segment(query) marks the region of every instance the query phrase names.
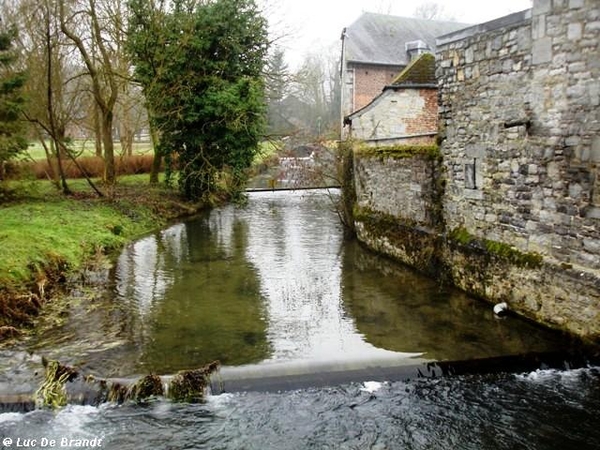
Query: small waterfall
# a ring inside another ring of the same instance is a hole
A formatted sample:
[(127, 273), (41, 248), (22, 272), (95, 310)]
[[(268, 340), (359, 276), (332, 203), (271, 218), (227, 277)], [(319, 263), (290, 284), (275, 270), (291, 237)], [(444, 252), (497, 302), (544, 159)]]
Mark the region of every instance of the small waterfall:
[(207, 395), (246, 391), (275, 392), (371, 381), (406, 381), (417, 378), (434, 378), (463, 375), (499, 373), (523, 373), (543, 369), (569, 370), (599, 364), (598, 355), (558, 351), (455, 361), (426, 361), (422, 359), (407, 357), (345, 362), (336, 361), (317, 363), (284, 362), (267, 365), (250, 365), (234, 367), (222, 367), (217, 360), (197, 369), (181, 371), (174, 375), (157, 376), (152, 374), (137, 378), (99, 378), (82, 374), (76, 370), (53, 361), (45, 361), (46, 377), (40, 388), (34, 393), (9, 394), (0, 392), (0, 413), (13, 412), (27, 412), (37, 408), (58, 408), (71, 404), (96, 406), (105, 403), (142, 402), (153, 397), (164, 397), (176, 402), (196, 403), (204, 401)]

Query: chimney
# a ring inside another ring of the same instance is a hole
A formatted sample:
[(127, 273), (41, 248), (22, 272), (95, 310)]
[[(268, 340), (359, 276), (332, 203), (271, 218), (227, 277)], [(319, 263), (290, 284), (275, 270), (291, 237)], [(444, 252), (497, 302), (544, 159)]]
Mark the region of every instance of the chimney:
[(431, 53), (431, 49), (424, 41), (420, 40), (416, 40), (405, 43), (405, 49), (409, 56), (410, 61), (414, 60), (419, 56), (424, 53)]

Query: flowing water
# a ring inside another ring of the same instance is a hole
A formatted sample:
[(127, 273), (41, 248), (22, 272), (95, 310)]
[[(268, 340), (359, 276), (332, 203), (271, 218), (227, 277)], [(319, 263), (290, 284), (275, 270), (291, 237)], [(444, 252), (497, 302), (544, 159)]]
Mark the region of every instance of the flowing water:
[[(466, 360), (568, 349), (563, 337), (512, 316), (500, 321), (493, 315), (491, 306), (420, 276), (343, 239), (343, 231), (332, 206), (338, 193), (332, 190), (252, 193), (246, 207), (227, 206), (153, 233), (129, 245), (100, 279), (105, 288), (82, 286), (49, 314), (38, 336), (1, 355), (0, 387), (26, 391), (30, 386), (19, 382), (20, 368), (35, 359), (20, 351), (25, 350), (80, 367), (83, 372), (104, 376), (128, 377), (145, 373), (170, 374), (220, 359), (224, 373), (246, 378), (251, 373), (305, 376), (305, 384), (291, 385), (281, 392), (239, 392), (210, 396), (204, 404), (176, 404), (159, 398), (146, 404), (85, 406), (71, 405), (59, 412), (0, 413), (0, 443), (6, 448), (32, 443), (36, 446), (77, 447), (177, 449), (181, 448), (298, 449), (308, 448), (383, 449), (469, 448), (476, 449), (537, 449), (600, 448), (600, 373), (593, 367), (557, 371), (549, 369), (522, 372), (509, 368), (486, 375), (469, 374), (444, 378), (371, 380), (369, 369), (375, 366), (401, 367), (446, 360)], [(332, 377), (312, 384), (311, 372), (355, 373), (354, 378)]]

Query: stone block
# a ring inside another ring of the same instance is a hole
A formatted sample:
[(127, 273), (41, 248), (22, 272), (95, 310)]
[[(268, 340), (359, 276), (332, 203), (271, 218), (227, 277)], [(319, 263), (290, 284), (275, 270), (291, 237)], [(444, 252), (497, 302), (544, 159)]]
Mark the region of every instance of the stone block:
[(536, 16), (538, 15), (550, 13), (552, 9), (552, 0), (534, 0), (533, 11), (533, 15)]
[(595, 254), (600, 255), (600, 240), (598, 239), (584, 239), (583, 242), (583, 247), (587, 252)]
[(570, 73), (576, 73), (585, 71), (587, 67), (585, 62), (578, 61), (570, 64), (569, 63), (568, 69)]
[(483, 145), (479, 144), (470, 144), (472, 145), (467, 145), (465, 149), (465, 153), (467, 158), (476, 158), (482, 160), (485, 156), (485, 148)]
[(600, 31), (600, 21), (595, 21), (591, 22), (587, 22), (585, 26), (585, 32), (593, 34), (593, 33), (598, 31), (599, 29)]
[(580, 40), (582, 36), (583, 27), (581, 23), (572, 23), (568, 25), (567, 36), (569, 40), (574, 41)]
[(588, 96), (589, 104), (592, 106), (600, 106), (600, 85), (595, 79), (593, 82), (588, 84)]
[(586, 0), (569, 0), (569, 8), (571, 9), (575, 9), (582, 8), (584, 5), (584, 1)]
[(525, 229), (528, 231), (536, 231), (537, 229), (538, 223), (534, 221), (528, 220), (525, 225)]
[(483, 191), (482, 191), (478, 189), (465, 189), (464, 192), (464, 197), (467, 199), (479, 200), (483, 200), (484, 196)]
[(591, 161), (596, 163), (600, 163), (600, 135), (597, 135), (593, 137), (590, 149), (590, 159)]
[(569, 196), (574, 199), (575, 199), (579, 198), (583, 190), (582, 186), (578, 183), (572, 183), (570, 184), (569, 185)]
[(600, 219), (600, 207), (597, 207), (593, 206), (595, 207), (591, 207), (587, 210), (586, 217), (586, 218), (591, 219)]
[(469, 64), (473, 63), (474, 59), (474, 50), (472, 46), (470, 47), (468, 47), (465, 51), (465, 61), (468, 65)]
[(538, 39), (534, 41), (532, 51), (532, 64), (536, 65), (539, 64), (543, 64), (551, 62), (553, 57), (552, 43), (552, 39), (548, 37), (543, 37), (545, 38)]

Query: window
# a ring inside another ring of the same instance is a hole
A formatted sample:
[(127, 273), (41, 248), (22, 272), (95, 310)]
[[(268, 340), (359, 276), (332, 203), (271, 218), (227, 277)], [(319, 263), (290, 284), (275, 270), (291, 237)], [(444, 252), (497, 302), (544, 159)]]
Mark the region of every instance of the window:
[(472, 163), (466, 163), (464, 173), (465, 189), (477, 189), (476, 176), (476, 158), (474, 158)]

